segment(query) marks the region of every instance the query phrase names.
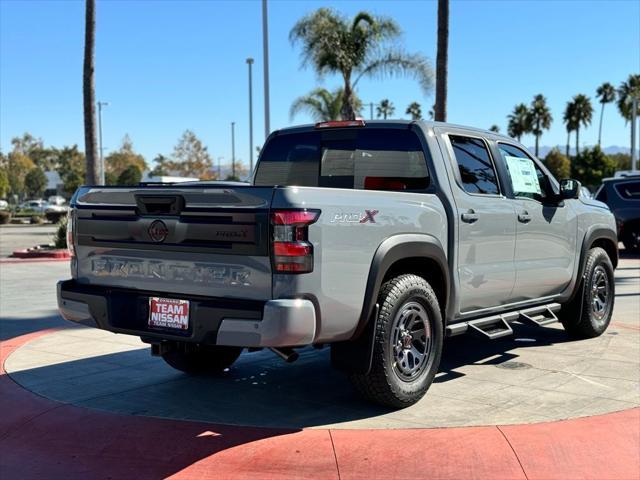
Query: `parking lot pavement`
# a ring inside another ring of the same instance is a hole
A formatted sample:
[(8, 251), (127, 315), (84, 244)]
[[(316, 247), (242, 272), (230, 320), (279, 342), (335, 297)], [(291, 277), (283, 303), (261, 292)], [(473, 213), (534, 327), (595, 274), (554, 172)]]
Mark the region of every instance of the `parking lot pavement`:
[[(588, 416), (629, 409), (640, 405), (640, 258), (622, 258), (616, 274), (616, 303), (612, 324), (602, 337), (583, 341), (570, 341), (559, 324), (546, 328), (516, 327), (515, 336), (491, 342), (460, 336), (447, 341), (441, 370), (428, 394), (417, 404), (401, 411), (390, 411), (364, 403), (354, 392), (344, 375), (329, 368), (328, 350), (305, 349), (297, 363), (287, 365), (267, 351), (243, 355), (230, 371), (220, 377), (188, 377), (166, 366), (161, 359), (150, 357), (148, 347), (132, 337), (75, 326), (31, 341), (14, 352), (5, 363), (5, 368), (13, 380), (34, 393), (58, 401), (116, 413), (275, 428), (401, 428), (521, 424)], [(35, 329), (65, 324), (55, 315), (55, 280), (69, 276), (67, 263), (1, 265), (2, 294), (0, 333), (5, 339)]]
[(53, 236), (57, 227), (51, 224), (35, 225), (10, 225), (0, 225), (0, 258), (7, 257), (11, 255), (14, 251), (31, 247), (42, 244), (48, 244), (53, 242)]

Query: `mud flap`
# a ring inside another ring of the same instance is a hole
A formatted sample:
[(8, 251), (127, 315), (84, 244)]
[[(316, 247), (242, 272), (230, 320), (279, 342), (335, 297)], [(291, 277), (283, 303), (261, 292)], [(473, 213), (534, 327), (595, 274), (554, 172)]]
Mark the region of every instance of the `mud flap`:
[(365, 374), (369, 373), (372, 364), (373, 348), (375, 337), (379, 308), (379, 304), (376, 304), (371, 318), (362, 334), (356, 339), (348, 341), (333, 343), (331, 346), (331, 363), (333, 367), (346, 373)]

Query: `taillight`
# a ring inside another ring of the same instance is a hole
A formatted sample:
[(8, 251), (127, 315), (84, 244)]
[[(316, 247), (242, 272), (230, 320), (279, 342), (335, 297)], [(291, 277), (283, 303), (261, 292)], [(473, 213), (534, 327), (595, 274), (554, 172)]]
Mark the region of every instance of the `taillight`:
[(71, 257), (75, 257), (76, 255), (74, 240), (74, 218), (73, 211), (74, 210), (70, 209), (67, 216), (66, 237), (67, 248)]
[(308, 226), (316, 221), (320, 215), (320, 210), (276, 210), (271, 213), (271, 220), (273, 236), (272, 241), (272, 260), (275, 271), (281, 273), (308, 273), (313, 271), (313, 248), (308, 239)]

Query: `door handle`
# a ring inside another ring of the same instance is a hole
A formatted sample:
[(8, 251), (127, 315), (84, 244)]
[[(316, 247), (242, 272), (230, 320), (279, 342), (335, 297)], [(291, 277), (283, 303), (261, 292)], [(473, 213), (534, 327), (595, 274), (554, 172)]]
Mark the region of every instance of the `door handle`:
[(472, 209), (465, 213), (462, 213), (461, 218), (463, 222), (468, 223), (473, 223), (477, 221), (479, 216), (475, 213), (476, 212)]
[(531, 221), (531, 217), (527, 211), (524, 211), (519, 214), (518, 215), (518, 220), (522, 223), (527, 223)]

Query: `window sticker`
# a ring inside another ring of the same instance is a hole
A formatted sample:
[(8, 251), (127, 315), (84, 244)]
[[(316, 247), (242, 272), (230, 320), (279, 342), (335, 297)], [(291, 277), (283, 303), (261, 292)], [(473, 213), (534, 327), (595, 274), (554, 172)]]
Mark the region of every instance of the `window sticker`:
[(505, 156), (505, 158), (511, 178), (513, 189), (515, 193), (523, 193), (542, 194), (534, 163), (531, 159), (511, 156)]

